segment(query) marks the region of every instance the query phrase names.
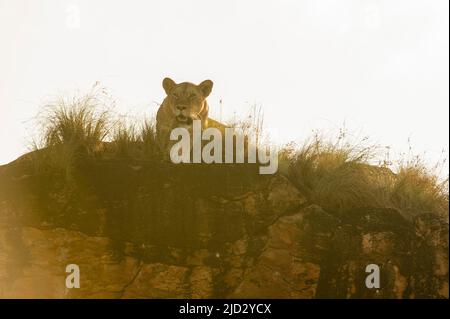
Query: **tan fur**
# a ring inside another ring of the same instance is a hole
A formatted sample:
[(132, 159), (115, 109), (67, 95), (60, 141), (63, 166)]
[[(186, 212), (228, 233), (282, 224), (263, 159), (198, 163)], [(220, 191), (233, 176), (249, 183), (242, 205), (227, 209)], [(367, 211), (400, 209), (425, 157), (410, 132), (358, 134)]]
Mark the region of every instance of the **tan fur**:
[(170, 132), (177, 127), (185, 127), (192, 133), (192, 120), (201, 120), (202, 125), (202, 129), (208, 126), (208, 120), (209, 108), (206, 99), (212, 90), (213, 82), (209, 80), (204, 81), (198, 85), (189, 82), (185, 82), (177, 84), (169, 78), (163, 79), (163, 87), (167, 95), (160, 107), (157, 113), (156, 120), (157, 120), (156, 127), (158, 142), (162, 151), (167, 155), (170, 144)]

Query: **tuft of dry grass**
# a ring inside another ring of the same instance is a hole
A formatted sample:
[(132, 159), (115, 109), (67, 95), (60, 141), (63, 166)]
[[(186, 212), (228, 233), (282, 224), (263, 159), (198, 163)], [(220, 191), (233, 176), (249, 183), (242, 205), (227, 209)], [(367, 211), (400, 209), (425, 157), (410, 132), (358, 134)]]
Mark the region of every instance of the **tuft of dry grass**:
[(52, 170), (56, 173), (62, 173), (68, 178), (70, 178), (73, 167), (77, 159), (88, 156), (96, 156), (101, 153), (103, 146), (114, 124), (112, 121), (111, 113), (115, 102), (111, 100), (104, 88), (102, 88), (96, 83), (87, 94), (74, 96), (69, 98), (63, 97), (59, 97), (50, 103), (44, 106), (37, 118), (40, 131), (38, 139), (33, 141), (32, 146), (32, 150), (40, 150), (40, 152), (34, 152), (40, 156), (34, 156), (33, 162), (36, 169), (48, 171)]
[(91, 153), (95, 152), (107, 137), (113, 125), (111, 118), (112, 107), (104, 90), (95, 85), (87, 94), (70, 98), (59, 97), (53, 102), (46, 105), (41, 115), (42, 131), (42, 141), (44, 147), (52, 147), (64, 144), (79, 148), (86, 152)]
[(391, 175), (383, 171), (373, 172), (375, 168), (368, 165), (369, 161), (375, 157), (376, 150), (375, 146), (366, 145), (366, 139), (353, 143), (348, 142), (345, 137), (345, 132), (341, 132), (335, 142), (327, 139), (317, 133), (298, 148), (293, 148), (286, 157), (288, 161), (287, 170), (287, 176), (310, 201), (318, 204), (329, 210), (341, 210), (368, 205), (381, 206), (386, 199), (381, 195), (385, 186), (390, 180)]
[(425, 166), (418, 156), (415, 162), (405, 161), (399, 164), (395, 173), (382, 161), (375, 165), (379, 152), (379, 146), (369, 144), (367, 138), (362, 139), (356, 142), (349, 142), (344, 131), (341, 131), (337, 139), (333, 141), (317, 134), (300, 147), (290, 145), (281, 152), (280, 157), (285, 174), (310, 201), (324, 207), (327, 211), (340, 213), (350, 209), (365, 207), (376, 207), (395, 208), (407, 217), (426, 212), (448, 217), (448, 179), (440, 181), (437, 174)]
[(145, 119), (139, 128), (138, 135), (138, 140), (142, 143), (143, 147), (143, 157), (151, 159), (161, 158), (161, 156), (156, 137), (156, 124), (154, 119)]
[(114, 129), (112, 136), (112, 144), (115, 155), (121, 157), (125, 157), (132, 156), (134, 153), (136, 144), (138, 141), (138, 136), (136, 130), (135, 125), (131, 124), (127, 124), (119, 122)]
[(446, 162), (444, 161), (438, 163), (432, 168), (426, 166), (422, 158), (415, 156), (411, 159), (407, 160), (402, 160), (397, 166), (395, 183), (391, 191), (391, 199), (394, 206), (400, 209), (409, 215), (414, 215), (420, 212), (436, 213), (448, 219), (449, 203), (448, 189), (449, 183), (448, 175), (445, 179), (439, 177), (439, 169), (445, 166)]
[(113, 150), (115, 156), (120, 157), (130, 157), (141, 160), (157, 160), (159, 157), (159, 149), (156, 138), (156, 127), (154, 120), (146, 119), (140, 124), (124, 120), (117, 122), (116, 126), (114, 127), (111, 139), (111, 147)]

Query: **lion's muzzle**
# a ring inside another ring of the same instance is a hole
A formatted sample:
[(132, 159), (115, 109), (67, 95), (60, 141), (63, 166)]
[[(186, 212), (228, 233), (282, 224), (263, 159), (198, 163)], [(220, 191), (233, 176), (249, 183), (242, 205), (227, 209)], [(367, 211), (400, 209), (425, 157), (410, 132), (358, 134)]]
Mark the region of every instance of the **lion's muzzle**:
[(192, 121), (193, 121), (192, 117), (183, 115), (184, 114), (179, 114), (181, 115), (176, 116), (176, 119), (178, 123), (189, 125), (192, 125)]

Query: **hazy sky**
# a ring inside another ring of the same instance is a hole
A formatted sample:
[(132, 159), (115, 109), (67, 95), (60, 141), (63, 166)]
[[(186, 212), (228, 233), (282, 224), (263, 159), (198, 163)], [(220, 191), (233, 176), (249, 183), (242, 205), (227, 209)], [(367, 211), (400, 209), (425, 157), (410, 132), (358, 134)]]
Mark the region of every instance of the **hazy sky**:
[(57, 94), (77, 90), (84, 91), (97, 81), (106, 86), (117, 100), (119, 111), (154, 112), (165, 95), (160, 83), (166, 75), (177, 81), (199, 82), (210, 77), (215, 84), (209, 101), (214, 114), (219, 114), (219, 100), (223, 99), (223, 118), (246, 111), (251, 104), (258, 103), (264, 110), (266, 124), (273, 138), (281, 142), (300, 140), (310, 135), (312, 128), (334, 132), (345, 123), (348, 129), (361, 135), (369, 135), (374, 142), (392, 146), (398, 152), (406, 150), (409, 137), (416, 152), (426, 152), (429, 160), (438, 160), (443, 149), (448, 157), (449, 101), (449, 0), (298, 0), (264, 1), (224, 0), (220, 1), (54, 0), (0, 0), (0, 164), (7, 163), (25, 152), (30, 135), (30, 121), (41, 105)]

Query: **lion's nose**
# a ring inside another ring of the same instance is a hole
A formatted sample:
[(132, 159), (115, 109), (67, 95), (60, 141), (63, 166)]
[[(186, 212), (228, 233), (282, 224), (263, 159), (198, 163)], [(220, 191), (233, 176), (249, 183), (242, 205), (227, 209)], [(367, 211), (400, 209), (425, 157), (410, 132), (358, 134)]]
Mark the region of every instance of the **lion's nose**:
[(188, 107), (185, 105), (178, 105), (176, 106), (178, 110), (182, 111), (186, 109)]

